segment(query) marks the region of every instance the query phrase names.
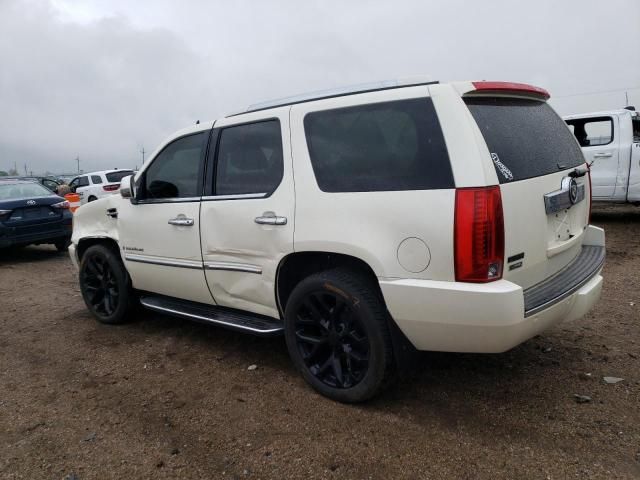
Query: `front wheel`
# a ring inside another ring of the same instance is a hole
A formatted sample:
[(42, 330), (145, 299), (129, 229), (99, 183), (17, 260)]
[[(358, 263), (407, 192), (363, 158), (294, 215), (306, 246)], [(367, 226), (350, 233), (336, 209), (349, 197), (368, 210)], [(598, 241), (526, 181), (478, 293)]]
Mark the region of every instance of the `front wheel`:
[(343, 269), (334, 269), (314, 274), (301, 281), (294, 289), (286, 305), (285, 318), (285, 338), (290, 355), (295, 365), (309, 384), (320, 393), (335, 400), (348, 403), (360, 402), (369, 399), (381, 391), (391, 378), (394, 366), (387, 310), (372, 281), (353, 272)]
[(127, 320), (127, 316), (135, 306), (135, 297), (129, 276), (118, 255), (104, 245), (95, 245), (88, 248), (81, 259), (79, 276), (81, 292), (86, 305), (90, 311), (100, 322), (108, 324), (119, 324)]

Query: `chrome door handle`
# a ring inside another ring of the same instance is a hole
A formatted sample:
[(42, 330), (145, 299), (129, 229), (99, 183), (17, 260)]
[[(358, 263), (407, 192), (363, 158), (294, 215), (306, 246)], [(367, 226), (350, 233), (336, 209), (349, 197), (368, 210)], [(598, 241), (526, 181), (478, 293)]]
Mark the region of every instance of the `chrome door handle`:
[(612, 157), (612, 153), (595, 153), (594, 156), (594, 158), (605, 158)]
[(287, 218), (280, 216), (274, 216), (265, 215), (254, 218), (255, 223), (265, 225), (287, 225)]
[(178, 215), (176, 218), (170, 219), (168, 220), (168, 224), (172, 225), (181, 226), (193, 226), (194, 224), (194, 220), (190, 218), (188, 218), (184, 215), (180, 214), (182, 215)]

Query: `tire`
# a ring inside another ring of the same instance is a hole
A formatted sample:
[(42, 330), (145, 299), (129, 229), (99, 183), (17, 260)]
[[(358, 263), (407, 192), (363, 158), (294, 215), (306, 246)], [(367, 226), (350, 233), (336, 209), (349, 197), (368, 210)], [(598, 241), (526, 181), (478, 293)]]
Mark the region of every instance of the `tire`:
[(329, 398), (346, 403), (362, 402), (373, 397), (387, 386), (395, 369), (392, 344), (388, 321), (388, 314), (384, 303), (371, 280), (350, 270), (340, 268), (317, 273), (305, 278), (295, 287), (288, 300), (285, 311), (285, 336), (288, 350), (294, 364), (304, 378), (316, 391)]
[(59, 252), (67, 252), (67, 250), (71, 242), (69, 237), (66, 238), (55, 242), (54, 245)]
[(103, 324), (119, 324), (127, 321), (128, 314), (134, 310), (137, 302), (130, 278), (118, 254), (113, 251), (105, 245), (95, 245), (88, 248), (81, 259), (79, 277), (81, 293), (87, 307), (94, 317)]
[(92, 196), (90, 196), (87, 201), (87, 203), (92, 202), (98, 199), (96, 198), (98, 197)]

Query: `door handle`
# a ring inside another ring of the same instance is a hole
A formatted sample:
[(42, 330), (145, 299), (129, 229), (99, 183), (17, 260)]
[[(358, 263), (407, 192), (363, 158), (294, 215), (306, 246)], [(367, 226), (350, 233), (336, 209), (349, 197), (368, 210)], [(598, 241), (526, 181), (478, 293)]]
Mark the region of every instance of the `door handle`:
[(594, 156), (594, 158), (605, 158), (612, 157), (612, 153), (595, 153)]
[(185, 215), (181, 214), (176, 217), (177, 218), (170, 219), (168, 220), (168, 224), (172, 225), (181, 226), (193, 226), (194, 224), (194, 220), (190, 218), (187, 218)]
[(255, 223), (263, 225), (287, 225), (287, 218), (285, 217), (273, 215), (265, 215), (254, 218)]

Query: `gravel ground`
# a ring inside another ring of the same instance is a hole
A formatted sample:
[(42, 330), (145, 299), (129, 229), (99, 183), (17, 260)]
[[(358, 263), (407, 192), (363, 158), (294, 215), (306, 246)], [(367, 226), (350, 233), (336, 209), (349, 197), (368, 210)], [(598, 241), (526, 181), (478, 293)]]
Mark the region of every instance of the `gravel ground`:
[[(592, 222), (607, 229), (607, 254), (603, 299), (589, 315), (576, 323), (562, 324), (508, 352), (500, 355), (422, 354), (416, 372), (376, 400), (360, 406), (339, 405), (314, 393), (291, 368), (283, 339), (259, 339), (145, 312), (131, 324), (116, 327), (102, 326), (89, 317), (79, 294), (75, 273), (67, 257), (47, 245), (0, 253), (0, 479), (216, 478), (360, 478), (364, 479), (471, 478), (491, 479), (640, 478), (640, 208), (619, 206), (596, 209)], [(623, 377), (620, 383), (606, 384), (603, 376)], [(588, 395), (592, 401), (578, 404), (575, 395)]]

